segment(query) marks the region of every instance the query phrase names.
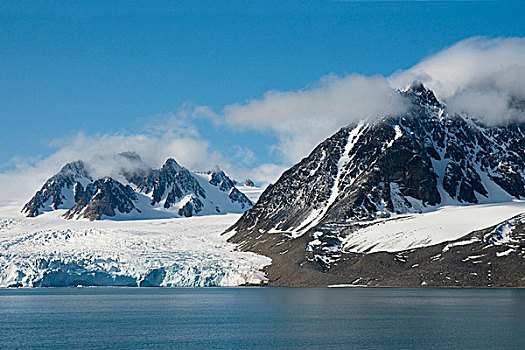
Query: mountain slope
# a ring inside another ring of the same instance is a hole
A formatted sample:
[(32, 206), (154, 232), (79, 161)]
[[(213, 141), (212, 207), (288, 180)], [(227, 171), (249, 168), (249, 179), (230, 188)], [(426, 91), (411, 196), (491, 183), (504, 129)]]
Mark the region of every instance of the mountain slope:
[(234, 227), (238, 230), (246, 230), (256, 226), (266, 232), (286, 232), (299, 235), (320, 224), (387, 217), (394, 214), (428, 211), (445, 204), (490, 203), (525, 198), (525, 125), (511, 125), (500, 127), (488, 127), (475, 120), (455, 114), (449, 114), (444, 106), (438, 102), (432, 92), (425, 89), (422, 85), (414, 84), (405, 94), (414, 108), (405, 116), (388, 117), (369, 123), (362, 123), (344, 128), (315, 148), (311, 154), (286, 172), (262, 194), (256, 206), (246, 213)]
[(22, 212), (27, 214), (30, 217), (34, 217), (43, 212), (64, 208), (69, 208), (82, 196), (85, 186), (93, 180), (89, 174), (84, 162), (80, 161), (76, 161), (65, 165), (57, 174), (50, 178), (28, 203), (24, 205)]
[[(258, 239), (252, 236), (237, 237), (231, 241), (240, 243), (241, 250), (248, 251), (271, 257), (273, 263), (265, 268), (269, 286), (291, 286), (295, 287), (336, 285), (343, 286), (386, 286), (409, 287), (431, 286), (436, 287), (516, 287), (525, 288), (525, 220), (522, 213), (512, 217), (517, 212), (510, 209), (507, 213), (511, 218), (485, 228), (465, 234), (460, 230), (455, 238), (450, 238), (437, 243), (425, 243), (418, 248), (406, 248), (396, 251), (385, 251), (380, 249), (370, 252), (364, 252), (340, 245), (340, 232), (335, 232), (326, 227), (319, 231), (311, 232), (294, 239), (284, 234), (264, 235)], [(412, 215), (415, 222), (429, 213)], [(447, 214), (440, 217), (445, 223), (451, 219)], [(525, 205), (521, 202), (521, 212), (525, 211)], [(414, 235), (413, 231), (407, 230), (404, 232)], [(360, 235), (359, 231), (353, 231), (354, 235)], [(386, 222), (384, 229), (389, 230)], [(352, 238), (348, 232), (346, 238)], [(403, 222), (395, 222), (401, 226)], [(425, 235), (431, 233), (424, 230)], [(474, 210), (478, 206), (471, 206)]]
[[(432, 92), (415, 82), (407, 91), (401, 92), (411, 106), (410, 111), (404, 115), (383, 117), (372, 122), (363, 122), (345, 127), (316, 147), (310, 155), (284, 173), (275, 184), (268, 186), (254, 207), (246, 212), (237, 223), (229, 229), (235, 233), (229, 241), (240, 244), (241, 249), (267, 255), (274, 260), (268, 271), (271, 285), (323, 285), (327, 283), (345, 283), (358, 264), (368, 273), (377, 272), (375, 285), (387, 285), (395, 280), (396, 270), (381, 270), (381, 259), (389, 259), (399, 251), (411, 250), (420, 251), (445, 242), (459, 240), (473, 231), (494, 225), (524, 211), (525, 185), (525, 124), (489, 126), (474, 118), (447, 112), (446, 106), (439, 102)], [(461, 208), (472, 208), (472, 216), (461, 217), (450, 213), (461, 213)], [(438, 213), (437, 220), (430, 220), (432, 213)], [(480, 283), (490, 285), (485, 275)], [(364, 279), (373, 277), (365, 275), (357, 276)], [(487, 210), (483, 210), (487, 204), (493, 205)], [(407, 225), (407, 219), (414, 223)]]
[(107, 177), (88, 184), (86, 188), (76, 201), (74, 206), (64, 214), (64, 218), (71, 219), (77, 217), (83, 217), (96, 220), (100, 220), (104, 217), (114, 217), (117, 212), (128, 214), (134, 210), (140, 213), (141, 211), (137, 209), (134, 203), (137, 199), (137, 195), (129, 185), (124, 185), (114, 179)]

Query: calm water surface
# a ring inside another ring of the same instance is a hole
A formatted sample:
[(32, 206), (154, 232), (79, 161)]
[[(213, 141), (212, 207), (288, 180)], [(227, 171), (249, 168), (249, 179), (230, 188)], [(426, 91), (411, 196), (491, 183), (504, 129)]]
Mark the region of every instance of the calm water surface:
[(349, 348), (364, 349), (525, 349), (525, 290), (433, 289), (344, 289), (310, 288), (306, 289), (278, 288), (153, 289), (113, 288), (66, 288), (62, 289), (34, 289), (0, 290), (0, 348), (45, 348), (148, 349), (154, 348), (195, 349), (291, 349)]

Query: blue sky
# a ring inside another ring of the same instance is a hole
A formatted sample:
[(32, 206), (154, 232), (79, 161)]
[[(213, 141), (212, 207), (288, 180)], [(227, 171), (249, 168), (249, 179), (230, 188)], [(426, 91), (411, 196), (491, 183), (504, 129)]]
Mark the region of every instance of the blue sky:
[[(397, 71), (409, 69), (422, 60), (461, 40), (476, 36), (499, 37), (525, 37), (524, 15), (525, 5), (520, 1), (310, 1), (303, 2), (269, 1), (220, 2), (210, 1), (158, 2), (154, 6), (147, 2), (65, 2), (1, 1), (0, 6), (0, 171), (11, 169), (17, 164), (33, 163), (51, 155), (80, 134), (94, 142), (105, 135), (132, 135), (161, 132), (164, 123), (177, 125), (171, 136), (180, 137), (186, 127), (193, 136), (207, 145), (207, 152), (237, 168), (252, 168), (265, 164), (288, 165), (295, 158), (283, 156), (277, 132), (270, 127), (253, 128), (217, 121), (224, 113), (225, 106), (264, 98), (266, 91), (295, 91), (315, 88), (322, 77), (331, 74), (342, 77), (353, 73), (388, 76)], [(206, 106), (205, 113), (194, 113), (197, 106)]]

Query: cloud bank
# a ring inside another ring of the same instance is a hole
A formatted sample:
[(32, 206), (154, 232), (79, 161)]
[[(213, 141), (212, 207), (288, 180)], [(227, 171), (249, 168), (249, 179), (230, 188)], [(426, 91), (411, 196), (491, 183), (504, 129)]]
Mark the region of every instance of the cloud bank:
[[(21, 194), (27, 199), (30, 194), (20, 190), (25, 182), (32, 192), (65, 163), (79, 159), (87, 160), (97, 176), (111, 175), (119, 164), (114, 157), (116, 153), (129, 151), (138, 152), (148, 166), (158, 167), (169, 157), (173, 157), (186, 167), (197, 170), (211, 169), (216, 163), (239, 180), (249, 177), (262, 184), (275, 181), (283, 170), (307, 155), (320, 142), (342, 127), (360, 120), (405, 113), (407, 106), (397, 90), (406, 88), (415, 80), (421, 81), (437, 95), (453, 112), (474, 114), (492, 125), (516, 121), (525, 122), (525, 38), (501, 38), (491, 39), (479, 37), (462, 41), (422, 60), (412, 68), (401, 70), (387, 77), (377, 76), (368, 77), (356, 74), (340, 77), (333, 75), (322, 78), (312, 86), (296, 91), (269, 91), (260, 98), (230, 105), (217, 112), (206, 106), (187, 108), (182, 112), (158, 118), (141, 132), (133, 134), (87, 135), (81, 133), (72, 138), (56, 140), (53, 145), (59, 149), (49, 157), (29, 163), (23, 160), (16, 171), (17, 176), (0, 173), (0, 197), (5, 198)], [(211, 148), (210, 143), (202, 137), (195, 120), (204, 118), (207, 122), (199, 127), (226, 128), (231, 136), (246, 131), (257, 131), (276, 138), (277, 142), (273, 147), (277, 154), (271, 164), (257, 155), (264, 150), (250, 149), (241, 144), (222, 153)]]
[[(50, 146), (56, 147), (57, 151), (45, 158), (34, 160), (18, 160), (15, 169), (0, 174), (0, 204), (9, 201), (20, 201), (29, 199), (42, 184), (68, 162), (79, 160), (86, 161), (91, 174), (96, 178), (107, 176), (117, 177), (121, 169), (131, 170), (137, 167), (159, 168), (169, 157), (174, 158), (182, 165), (191, 169), (200, 170), (208, 170), (219, 164), (226, 168), (230, 168), (229, 162), (217, 151), (212, 150), (208, 142), (200, 137), (193, 125), (179, 116), (170, 115), (161, 119), (170, 126), (161, 130), (156, 122), (146, 127), (142, 133), (124, 135), (120, 134), (90, 135), (80, 133), (72, 137), (54, 140)], [(127, 158), (118, 156), (121, 152), (134, 152), (141, 156), (142, 163), (138, 163)]]
[(343, 78), (332, 76), (324, 77), (314, 88), (291, 92), (283, 92), (273, 91), (266, 93), (262, 99), (248, 101), (243, 104), (236, 104), (228, 106), (224, 109), (224, 119), (227, 124), (234, 127), (275, 132), (279, 140), (279, 144), (275, 147), (283, 154), (285, 162), (295, 162), (303, 157), (321, 141), (342, 127), (360, 120), (386, 115), (403, 113), (407, 107), (403, 98), (390, 87), (386, 78), (380, 76), (368, 77), (360, 75), (350, 75)]
[(522, 101), (525, 101), (525, 38), (500, 38), (492, 39), (477, 37), (462, 41), (424, 60), (409, 70), (397, 72), (389, 78), (391, 86), (398, 88), (406, 87), (414, 80), (419, 80), (436, 93), (437, 97), (445, 102), (451, 111), (462, 113), (476, 114), (490, 124), (499, 124), (517, 120), (524, 121), (525, 117)]
[(226, 124), (237, 128), (273, 132), (280, 142), (274, 147), (282, 154), (284, 162), (295, 163), (310, 152), (317, 144), (340, 128), (356, 121), (388, 115), (398, 115), (404, 113), (407, 107), (397, 91), (406, 89), (416, 79), (435, 92), (439, 99), (446, 103), (451, 112), (474, 114), (489, 124), (495, 125), (513, 121), (525, 121), (525, 38), (502, 38), (492, 39), (478, 37), (465, 40), (423, 60), (408, 70), (401, 70), (388, 77), (378, 76), (368, 77), (355, 74), (343, 77), (331, 76), (322, 78), (316, 86), (306, 89), (288, 92), (270, 91), (261, 98), (227, 106), (221, 113)]

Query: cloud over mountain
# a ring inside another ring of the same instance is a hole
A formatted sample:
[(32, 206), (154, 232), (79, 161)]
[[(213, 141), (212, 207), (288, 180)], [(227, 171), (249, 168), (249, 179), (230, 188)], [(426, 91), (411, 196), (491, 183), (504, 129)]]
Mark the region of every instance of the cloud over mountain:
[(396, 91), (406, 89), (415, 80), (421, 81), (429, 88), (455, 112), (474, 114), (490, 124), (499, 124), (519, 119), (525, 120), (525, 38), (501, 38), (493, 39), (478, 37), (464, 40), (429, 57), (407, 70), (400, 70), (388, 77), (378, 76), (369, 77), (356, 74), (339, 77), (332, 75), (323, 78), (314, 86), (296, 91), (269, 91), (261, 98), (226, 106), (221, 115), (227, 125), (243, 129), (270, 131), (276, 134), (279, 142), (275, 147), (282, 153), (285, 162), (295, 162), (304, 156), (319, 142), (343, 126), (356, 121), (380, 116), (402, 114), (406, 109), (406, 103)]
[[(174, 123), (172, 117), (163, 119), (169, 127), (162, 130), (147, 127), (143, 132), (131, 134), (118, 134), (91, 135), (79, 133), (71, 137), (53, 140), (52, 146), (58, 149), (49, 156), (41, 159), (33, 160), (20, 160), (14, 169), (0, 174), (0, 196), (4, 199), (20, 200), (32, 193), (44, 181), (55, 173), (66, 163), (77, 160), (84, 160), (91, 174), (96, 177), (111, 176), (118, 177), (122, 169), (133, 171), (137, 167), (155, 168), (160, 166), (167, 158), (176, 158), (179, 163), (191, 169), (208, 170), (218, 163), (226, 169), (230, 166), (219, 152), (210, 149), (209, 143), (200, 136), (190, 123)], [(124, 152), (131, 152), (140, 156), (140, 161), (134, 161), (132, 157), (123, 157), (118, 155)]]
[(490, 124), (498, 124), (517, 119), (525, 120), (525, 50), (525, 38), (500, 38), (492, 39), (480, 37), (464, 40), (424, 60), (408, 70), (395, 73), (389, 79), (392, 87), (401, 88), (407, 86), (414, 80), (418, 80), (434, 91), (439, 98), (445, 101), (450, 109), (457, 112), (464, 112), (478, 115)]
[(270, 91), (266, 93), (263, 98), (225, 107), (224, 112), (225, 122), (230, 125), (242, 128), (266, 131), (270, 130), (276, 133), (280, 143), (276, 147), (284, 156), (285, 161), (293, 162), (305, 155), (318, 142), (344, 125), (363, 119), (377, 116), (401, 113), (405, 110), (406, 106), (402, 98), (389, 85), (385, 77), (377, 76), (370, 77), (354, 74), (341, 78), (332, 75), (322, 78), (313, 88), (289, 92)]
[[(525, 121), (525, 38), (491, 38), (477, 37), (461, 41), (423, 60), (411, 68), (398, 71), (387, 77), (378, 75), (370, 77), (354, 74), (341, 77), (330, 75), (307, 87), (294, 91), (269, 91), (259, 98), (229, 105), (218, 112), (207, 106), (191, 107), (185, 106), (182, 112), (161, 116), (139, 131), (133, 133), (97, 135), (79, 133), (72, 137), (54, 140), (53, 146), (58, 150), (46, 158), (31, 161), (21, 160), (16, 177), (0, 173), (2, 197), (7, 198), (14, 192), (19, 193), (21, 184), (30, 184), (30, 192), (65, 163), (79, 159), (85, 159), (97, 176), (110, 175), (117, 168), (133, 165), (120, 163), (122, 158), (114, 159), (115, 154), (130, 151), (138, 153), (146, 165), (153, 167), (158, 166), (168, 158), (173, 157), (184, 166), (197, 170), (211, 169), (217, 163), (235, 178), (241, 179), (249, 177), (260, 183), (273, 182), (286, 167), (304, 157), (321, 141), (343, 126), (364, 119), (403, 114), (408, 106), (397, 90), (406, 88), (416, 79), (434, 91), (439, 99), (447, 104), (450, 111), (475, 115), (494, 125), (516, 120)], [(215, 149), (203, 135), (210, 137), (210, 129), (218, 135), (225, 130), (218, 138), (234, 137), (246, 131), (267, 135), (266, 144), (258, 149), (244, 145), (241, 139), (222, 143)], [(274, 150), (270, 157), (260, 157), (268, 149)], [(209, 128), (205, 133), (202, 128)]]

